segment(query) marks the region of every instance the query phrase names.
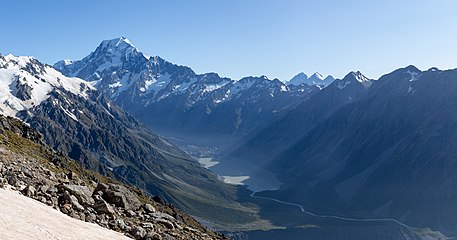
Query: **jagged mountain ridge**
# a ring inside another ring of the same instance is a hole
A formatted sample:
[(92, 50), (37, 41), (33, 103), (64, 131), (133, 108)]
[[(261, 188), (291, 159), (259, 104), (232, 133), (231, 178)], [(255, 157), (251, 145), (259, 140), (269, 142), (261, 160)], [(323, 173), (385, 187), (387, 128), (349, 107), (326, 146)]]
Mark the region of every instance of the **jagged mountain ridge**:
[[(284, 183), (279, 191), (266, 193), (269, 196), (302, 204), (324, 214), (362, 218), (392, 218), (414, 227), (427, 227), (450, 236), (455, 235), (456, 217), (454, 200), (457, 195), (455, 168), (455, 119), (457, 79), (457, 71), (432, 69), (423, 72), (412, 65), (385, 75), (372, 83), (362, 95), (348, 103), (339, 106), (306, 128), (295, 125), (298, 133), (294, 139), (277, 151), (267, 164), (267, 168), (278, 174)], [(299, 112), (298, 107), (294, 114), (284, 118), (285, 124), (291, 124), (292, 119), (308, 119), (306, 111)], [(352, 83), (340, 82), (334, 83), (335, 87), (346, 89), (357, 82), (363, 86), (363, 79), (355, 74)], [(284, 137), (280, 134), (272, 132), (275, 138)], [(302, 106), (312, 102), (312, 98)], [(325, 89), (331, 89), (332, 85)]]
[(293, 78), (286, 82), (287, 85), (302, 85), (300, 84), (314, 85), (322, 87), (326, 87), (332, 83), (335, 79), (330, 75), (324, 78), (321, 74), (317, 72), (312, 75), (309, 78), (305, 73), (301, 72), (293, 77)]
[(40, 104), (49, 97), (49, 93), (55, 90), (60, 89), (70, 92), (73, 94), (87, 98), (88, 92), (95, 89), (91, 85), (84, 81), (76, 78), (68, 78), (64, 76), (59, 72), (47, 65), (43, 64), (31, 57), (16, 57), (10, 54), (6, 56), (0, 56), (0, 78), (1, 84), (0, 93), (2, 97), (0, 104), (0, 109), (2, 113), (10, 116), (14, 116), (20, 111), (29, 109)]
[(61, 61), (55, 64), (55, 68), (68, 76), (75, 76), (94, 83), (95, 87), (126, 110), (150, 127), (161, 132), (170, 132), (189, 135), (236, 136), (247, 134), (258, 126), (281, 114), (286, 110), (291, 109), (314, 93), (318, 91), (317, 86), (309, 86), (304, 84), (289, 86), (277, 80), (270, 80), (265, 77), (247, 77), (237, 81), (221, 77), (215, 73), (197, 74), (188, 67), (172, 64), (159, 57), (146, 57), (140, 52), (124, 37), (110, 40), (103, 41), (97, 49), (82, 60), (76, 61)]
[[(196, 216), (217, 222), (227, 217), (219, 214), (215, 211), (208, 213), (207, 208), (215, 208), (221, 211), (232, 209), (236, 212), (244, 207), (234, 202), (237, 188), (222, 183), (211, 173), (182, 151), (151, 132), (122, 109), (118, 107), (102, 94), (93, 88), (89, 82), (76, 78), (66, 78), (50, 66), (45, 65), (30, 57), (1, 57), (0, 74), (6, 71), (9, 73), (0, 75), (2, 83), (14, 83), (19, 76), (26, 94), (19, 91), (13, 91), (15, 84), (2, 84), (1, 98), (6, 104), (12, 99), (19, 103), (17, 108), (10, 108), (5, 113), (21, 119), (44, 135), (46, 143), (55, 149), (68, 155), (88, 168), (138, 186), (152, 194), (161, 196), (182, 209)], [(31, 99), (41, 99), (32, 104), (26, 99), (21, 101), (21, 96), (29, 94)], [(80, 88), (71, 88), (67, 86), (80, 86)], [(40, 88), (42, 84), (49, 88)]]
[(293, 144), (316, 124), (342, 106), (355, 101), (365, 94), (372, 81), (365, 77), (359, 72), (351, 72), (342, 79), (338, 79), (328, 86), (312, 96), (308, 99), (282, 117), (278, 118), (271, 122), (266, 126), (252, 133), (233, 147), (225, 152), (231, 159), (232, 157), (244, 159), (263, 165), (274, 159), (277, 154), (285, 150), (289, 146)]

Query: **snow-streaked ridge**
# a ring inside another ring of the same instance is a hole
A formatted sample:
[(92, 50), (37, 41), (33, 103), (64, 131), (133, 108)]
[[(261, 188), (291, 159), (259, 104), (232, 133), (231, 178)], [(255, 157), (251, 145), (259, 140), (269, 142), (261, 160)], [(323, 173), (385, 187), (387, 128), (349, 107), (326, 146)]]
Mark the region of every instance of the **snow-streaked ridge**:
[(318, 72), (316, 72), (312, 75), (308, 77), (305, 73), (301, 72), (293, 77), (293, 78), (286, 82), (287, 85), (296, 85), (305, 84), (310, 85), (321, 86), (325, 87), (331, 84), (335, 79), (330, 75), (329, 74), (326, 78), (321, 74)]
[(47, 65), (41, 63), (32, 57), (24, 56), (17, 57), (10, 54), (6, 56), (0, 56), (0, 113), (10, 116), (15, 116), (18, 111), (29, 109), (40, 104), (49, 97), (49, 93), (57, 89), (63, 89), (77, 95), (88, 98), (88, 91), (96, 89), (86, 81), (76, 78), (70, 78), (65, 76), (53, 68)]
[(372, 80), (363, 75), (360, 71), (352, 71), (343, 78), (343, 79), (335, 81), (335, 86), (339, 89), (343, 89), (350, 84), (356, 82), (361, 83), (364, 87), (369, 88), (372, 84), (373, 83)]
[(120, 38), (111, 39), (111, 40), (103, 40), (100, 46), (102, 49), (106, 49), (109, 52), (121, 51), (127, 49), (132, 48), (138, 51), (135, 47), (128, 39), (124, 37), (120, 37)]
[[(266, 76), (254, 77), (247, 77), (237, 80), (221, 77), (215, 73), (196, 74), (191, 68), (170, 63), (158, 56), (146, 56), (132, 45), (128, 39), (122, 37), (103, 41), (95, 50), (83, 59), (70, 62), (60, 61), (53, 66), (67, 76), (77, 76), (91, 82), (97, 89), (116, 102), (121, 102), (130, 99), (145, 107), (163, 101), (168, 101), (174, 97), (185, 98), (184, 107), (191, 108), (199, 103), (208, 102), (209, 106), (222, 104), (246, 96), (249, 100), (256, 101), (264, 93), (273, 98), (280, 95), (288, 94), (304, 94), (308, 86), (292, 87), (294, 92), (285, 84), (278, 81), (268, 79)], [(321, 74), (315, 73), (313, 78), (318, 78), (316, 85), (320, 87), (327, 84), (328, 77), (324, 79)], [(330, 81), (334, 81), (331, 76)]]
[(408, 75), (409, 73), (411, 77), (410, 81), (413, 82), (411, 81), (416, 81), (418, 77), (418, 76), (421, 74), (415, 71), (408, 70), (407, 73)]
[(355, 77), (355, 79), (358, 81), (362, 83), (363, 82), (369, 81), (370, 80), (359, 71), (354, 71), (350, 73)]
[(319, 72), (315, 72), (310, 78), (315, 78), (320, 80), (324, 80), (323, 74), (322, 76)]
[(362, 83), (364, 86), (368, 88), (369, 87), (372, 85), (372, 81), (361, 73), (360, 71), (355, 71), (351, 72), (351, 73), (355, 78), (358, 82)]

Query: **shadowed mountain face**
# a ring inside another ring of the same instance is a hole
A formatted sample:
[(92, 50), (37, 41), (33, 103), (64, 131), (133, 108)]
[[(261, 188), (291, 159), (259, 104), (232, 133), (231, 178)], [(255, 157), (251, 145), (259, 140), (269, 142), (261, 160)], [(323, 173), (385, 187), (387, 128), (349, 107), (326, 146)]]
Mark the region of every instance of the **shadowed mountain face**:
[(157, 136), (116, 105), (86, 82), (76, 78), (67, 78), (51, 67), (29, 57), (0, 56), (0, 83), (4, 85), (0, 93), (1, 97), (0, 109), (3, 114), (18, 117), (42, 134), (47, 144), (81, 163), (85, 167), (138, 186), (152, 194), (160, 196), (193, 215), (216, 222), (227, 221), (227, 217), (218, 213), (231, 210), (237, 217), (243, 207), (234, 202), (237, 188), (218, 181), (217, 176), (204, 169), (194, 160), (178, 148)]
[(210, 138), (210, 143), (219, 138), (236, 138), (242, 136), (267, 123), (272, 119), (293, 108), (320, 89), (316, 86), (301, 84), (287, 86), (278, 80), (270, 80), (265, 77), (247, 77), (237, 81), (221, 77), (215, 73), (197, 74), (188, 67), (175, 65), (159, 57), (146, 57), (125, 38), (120, 38), (103, 41), (97, 49), (82, 60), (76, 61), (60, 61), (53, 66), (67, 76), (75, 76), (94, 83), (95, 87), (124, 109), (151, 128), (165, 134), (181, 136), (189, 136), (195, 140)]
[[(392, 72), (382, 77), (356, 98), (340, 106), (319, 108), (322, 101), (313, 101), (332, 89), (336, 82), (287, 115), (280, 121), (254, 136), (252, 144), (243, 148), (266, 146), (271, 140), (281, 146), (271, 151), (276, 155), (266, 163), (267, 167), (279, 175), (284, 184), (279, 191), (266, 193), (271, 196), (302, 204), (323, 213), (339, 215), (362, 217), (394, 218), (413, 226), (436, 229), (448, 234), (457, 234), (457, 206), (456, 202), (457, 192), (456, 146), (457, 136), (455, 130), (457, 126), (457, 70), (443, 71), (433, 69), (423, 72), (412, 66)], [(310, 111), (305, 110), (318, 108), (326, 111), (315, 116), (316, 110)], [(297, 131), (284, 131), (288, 127)], [(322, 99), (330, 99), (331, 94)], [(274, 127), (282, 129), (274, 131)]]
[(354, 102), (365, 94), (371, 82), (360, 73), (352, 72), (344, 78), (340, 80), (336, 80), (330, 85), (312, 96), (306, 101), (302, 102), (298, 107), (289, 112), (284, 117), (279, 118), (267, 125), (267, 127), (259, 129), (248, 136), (232, 149), (229, 157), (240, 158), (260, 164), (264, 165), (273, 159), (278, 154), (294, 143), (307, 132), (316, 124), (330, 115), (339, 108), (344, 105)]

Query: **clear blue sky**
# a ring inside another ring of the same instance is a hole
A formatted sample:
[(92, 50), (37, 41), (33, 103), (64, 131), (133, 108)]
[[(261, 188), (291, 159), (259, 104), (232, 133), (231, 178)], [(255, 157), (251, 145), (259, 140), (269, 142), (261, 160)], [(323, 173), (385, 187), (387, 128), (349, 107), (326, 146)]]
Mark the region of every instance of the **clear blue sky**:
[(61, 0), (6, 0), (1, 3), (2, 23), (0, 41), (1, 54), (30, 55), (51, 64), (61, 59), (80, 59), (95, 49), (102, 40), (123, 36), (129, 38), (137, 48), (149, 55), (158, 55), (174, 63), (190, 66), (198, 73), (213, 71), (236, 79), (249, 75), (265, 75), (271, 78), (289, 79), (298, 72), (330, 74), (340, 78), (352, 70), (359, 70), (369, 77), (376, 78), (389, 71), (411, 64), (425, 70), (433, 66), (444, 69), (457, 68), (457, 0), (384, 0), (380, 1), (362, 0), (329, 1), (325, 0), (232, 0), (228, 1), (210, 0), (165, 0), (161, 1), (147, 0), (142, 1), (92, 0), (65, 1)]

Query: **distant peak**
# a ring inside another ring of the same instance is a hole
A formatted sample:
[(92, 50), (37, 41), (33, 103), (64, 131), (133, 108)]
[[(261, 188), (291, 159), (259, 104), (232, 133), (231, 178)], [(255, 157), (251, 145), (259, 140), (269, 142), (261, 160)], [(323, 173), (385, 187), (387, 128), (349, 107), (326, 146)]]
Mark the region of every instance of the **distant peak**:
[(129, 41), (130, 40), (125, 37), (120, 37), (119, 40), (119, 42), (124, 42), (133, 46), (133, 44)]
[(317, 78), (321, 80), (325, 79), (324, 78), (319, 72), (315, 72), (310, 78)]
[(326, 81), (333, 81), (334, 79), (334, 77), (330, 75), (329, 75), (323, 80)]
[(421, 73), (422, 71), (415, 66), (414, 65), (410, 65), (406, 67), (405, 66), (405, 70), (411, 72)]
[[(355, 81), (360, 83), (367, 88), (371, 86), (372, 82), (370, 79), (365, 76), (359, 71), (353, 71), (349, 73), (341, 80), (340, 79), (340, 83), (343, 82), (347, 85), (348, 84), (351, 82), (355, 82)], [(343, 88), (338, 87), (341, 89)]]
[(65, 66), (70, 65), (74, 62), (73, 61), (68, 59), (65, 59), (58, 62), (62, 62), (60, 63), (63, 64)]
[(131, 45), (133, 48), (133, 44), (130, 41), (130, 40), (125, 37), (118, 37), (120, 38), (116, 38), (109, 40), (105, 40), (105, 41), (115, 44), (115, 46), (119, 46), (119, 45), (124, 43), (128, 45)]
[(8, 62), (12, 62), (15, 65), (20, 67), (24, 67), (29, 63), (35, 61), (37, 61), (34, 57), (30, 56), (15, 56), (11, 54), (9, 54), (5, 56), (4, 55), (3, 59)]
[(353, 71), (348, 74), (349, 75), (353, 76), (356, 80), (360, 82), (365, 82), (370, 80), (359, 71)]
[(316, 72), (312, 75), (309, 78), (305, 73), (301, 72), (300, 72), (290, 80), (286, 84), (298, 85), (302, 84), (322, 86), (327, 86), (333, 82), (334, 78), (330, 75), (324, 78), (324, 76), (318, 72)]
[(422, 73), (422, 71), (413, 65), (409, 65), (409, 66), (395, 70), (393, 73), (397, 72), (398, 73), (403, 74), (407, 74), (411, 75), (411, 78), (414, 79)]
[(308, 78), (308, 76), (303, 72), (301, 72), (296, 75), (294, 76), (297, 77), (303, 77)]
[(121, 37), (112, 39), (108, 40), (103, 40), (99, 47), (103, 50), (105, 50), (109, 52), (114, 52), (120, 50), (130, 49), (134, 49), (136, 50), (135, 46), (126, 38), (125, 37)]
[(31, 56), (16, 56), (10, 53), (11, 54), (6, 55), (5, 58), (5, 59), (10, 60), (16, 60), (16, 61), (21, 59), (26, 60), (30, 60), (34, 58)]
[(415, 70), (419, 70), (416, 66), (412, 65), (407, 65), (409, 66), (405, 67), (405, 69), (412, 70), (412, 69)]
[(294, 77), (289, 80), (289, 82), (299, 81), (303, 81), (308, 79), (308, 76), (303, 72), (299, 72), (301, 73), (296, 74)]

